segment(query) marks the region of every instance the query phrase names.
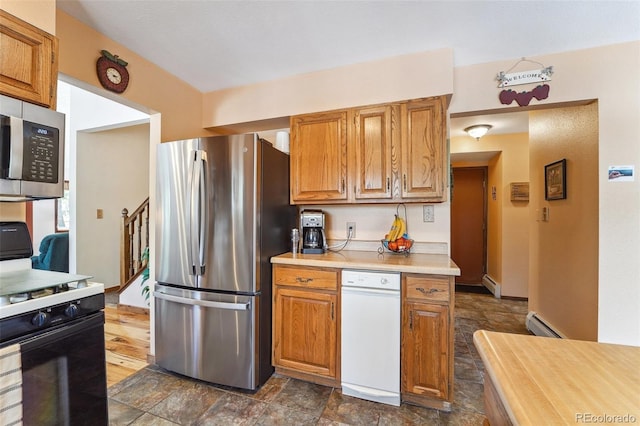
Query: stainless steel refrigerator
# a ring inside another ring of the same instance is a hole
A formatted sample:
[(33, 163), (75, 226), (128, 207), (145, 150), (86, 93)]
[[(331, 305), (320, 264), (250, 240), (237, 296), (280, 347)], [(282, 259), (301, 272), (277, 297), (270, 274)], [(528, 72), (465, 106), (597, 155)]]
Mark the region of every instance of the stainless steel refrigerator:
[(183, 375), (218, 384), (253, 390), (264, 384), (273, 372), (271, 361), (271, 271), (270, 257), (288, 251), (290, 230), (295, 226), (295, 208), (289, 205), (289, 157), (254, 134), (194, 139), (159, 144), (157, 161), (157, 199), (155, 262), (156, 282), (154, 291), (156, 361), (159, 366)]

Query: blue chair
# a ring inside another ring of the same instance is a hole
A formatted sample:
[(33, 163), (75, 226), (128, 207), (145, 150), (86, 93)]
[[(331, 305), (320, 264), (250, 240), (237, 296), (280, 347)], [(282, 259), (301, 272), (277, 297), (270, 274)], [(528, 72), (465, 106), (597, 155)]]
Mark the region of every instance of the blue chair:
[(42, 240), (39, 248), (40, 254), (36, 256), (31, 257), (33, 269), (47, 270), (69, 273), (69, 236), (67, 232), (48, 235)]

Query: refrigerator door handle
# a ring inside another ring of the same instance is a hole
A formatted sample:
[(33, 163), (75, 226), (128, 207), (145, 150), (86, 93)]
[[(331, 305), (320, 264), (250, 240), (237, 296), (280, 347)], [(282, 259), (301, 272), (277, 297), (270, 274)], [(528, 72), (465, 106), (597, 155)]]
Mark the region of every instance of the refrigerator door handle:
[(196, 262), (198, 247), (198, 242), (196, 234), (196, 229), (197, 219), (196, 215), (197, 207), (197, 199), (199, 196), (198, 186), (199, 182), (198, 175), (199, 171), (198, 162), (198, 151), (192, 151), (190, 158), (191, 163), (189, 169), (188, 194), (188, 211), (187, 215), (188, 225), (187, 234), (189, 250), (188, 251), (188, 263), (191, 267), (191, 275), (197, 275), (198, 266)]
[(243, 303), (233, 303), (209, 301), (197, 299), (193, 299), (170, 295), (155, 291), (154, 292), (154, 297), (172, 302), (188, 305), (196, 305), (204, 307), (241, 311), (245, 311), (250, 310), (251, 302)]
[(199, 228), (198, 249), (199, 261), (200, 269), (199, 274), (204, 276), (206, 267), (206, 258), (209, 215), (209, 193), (208, 195), (209, 188), (207, 184), (207, 155), (206, 151), (199, 151), (200, 154), (198, 163), (200, 168), (199, 175), (198, 211), (199, 215), (197, 223)]
[(194, 151), (189, 187), (189, 240), (190, 238), (189, 262), (191, 265), (193, 275), (204, 275), (205, 271), (206, 247), (208, 207), (208, 190), (206, 182), (206, 163), (207, 161), (206, 152), (199, 150)]

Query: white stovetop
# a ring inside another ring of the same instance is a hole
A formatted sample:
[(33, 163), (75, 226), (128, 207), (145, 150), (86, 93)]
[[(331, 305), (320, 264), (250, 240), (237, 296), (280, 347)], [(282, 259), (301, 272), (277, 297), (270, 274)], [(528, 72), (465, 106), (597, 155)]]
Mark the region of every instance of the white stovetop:
[[(22, 313), (40, 309), (97, 294), (104, 293), (104, 284), (89, 282), (90, 276), (70, 274), (65, 273), (31, 269), (31, 259), (19, 259), (14, 261), (6, 261), (0, 262), (0, 319), (5, 318)], [(67, 291), (21, 302), (10, 304), (9, 295), (42, 289), (48, 287), (63, 284), (69, 284), (69, 290)]]

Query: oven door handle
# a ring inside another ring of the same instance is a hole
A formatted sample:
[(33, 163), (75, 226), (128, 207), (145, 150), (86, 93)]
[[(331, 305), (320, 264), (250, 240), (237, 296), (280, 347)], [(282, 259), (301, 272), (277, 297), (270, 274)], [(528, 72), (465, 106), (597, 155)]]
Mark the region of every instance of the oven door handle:
[(188, 305), (196, 305), (211, 308), (232, 310), (245, 311), (250, 310), (250, 302), (242, 303), (234, 303), (210, 301), (180, 297), (166, 294), (156, 291), (155, 290), (154, 296), (159, 299), (166, 300), (170, 302), (178, 303)]
[(78, 319), (71, 323), (67, 323), (62, 326), (53, 328), (50, 331), (45, 329), (42, 334), (35, 335), (24, 340), (20, 341), (21, 351), (24, 352), (39, 348), (50, 343), (54, 342), (71, 335), (83, 332), (92, 327), (104, 327), (105, 320), (104, 313), (101, 311), (95, 314)]

